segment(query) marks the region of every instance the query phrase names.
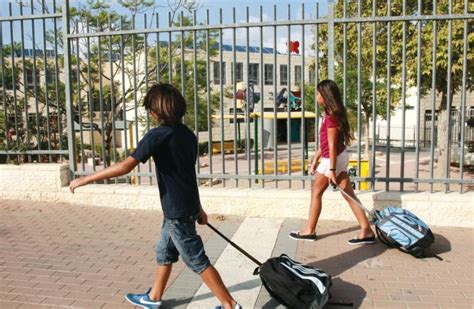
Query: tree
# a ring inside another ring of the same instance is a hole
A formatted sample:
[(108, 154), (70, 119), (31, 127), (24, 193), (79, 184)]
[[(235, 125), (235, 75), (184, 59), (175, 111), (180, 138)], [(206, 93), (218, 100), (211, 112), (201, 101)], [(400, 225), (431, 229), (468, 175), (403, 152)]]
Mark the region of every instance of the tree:
[[(391, 57), (390, 69), (391, 83), (391, 109), (395, 108), (399, 103), (403, 89), (417, 86), (417, 75), (418, 55), (417, 32), (420, 24), (422, 45), (420, 52), (421, 75), (419, 96), (423, 97), (431, 91), (433, 74), (432, 65), (433, 43), (433, 21), (423, 21), (413, 22), (395, 21), (390, 23), (391, 47), (390, 53)], [(455, 20), (452, 23), (451, 61), (451, 88), (448, 92), (448, 21), (437, 21), (436, 59), (435, 63), (436, 71), (436, 81), (435, 90), (440, 94), (441, 98), (437, 108), (439, 112), (438, 129), (438, 144), (439, 156), (436, 177), (443, 177), (444, 169), (443, 163), (448, 161), (448, 117), (447, 102), (449, 97), (452, 103), (453, 96), (461, 91), (463, 73), (466, 75), (466, 91), (472, 91), (474, 84), (474, 53), (467, 51), (467, 70), (463, 70), (463, 36), (464, 28), (463, 21)], [(368, 119), (373, 118), (371, 90), (376, 81), (376, 114), (382, 117), (386, 117), (387, 83), (387, 56), (388, 22), (376, 22), (376, 60), (377, 74), (373, 77), (372, 66), (373, 50), (372, 46), (373, 24), (361, 24), (361, 108), (367, 132)], [(356, 72), (358, 57), (357, 41), (358, 37), (358, 25), (350, 23), (347, 27), (347, 40), (348, 44), (346, 62), (348, 76), (352, 76), (346, 87), (348, 108), (353, 111), (357, 109), (357, 95)], [(343, 64), (343, 23), (335, 23), (335, 61), (339, 64)], [(419, 10), (417, 1), (406, 1), (406, 16), (427, 15), (433, 14), (432, 5), (423, 4)], [(327, 26), (320, 26), (319, 38), (319, 50), (322, 55), (327, 56)], [(391, 0), (391, 16), (403, 16), (403, 0)], [(367, 17), (372, 16), (373, 8), (373, 1), (361, 1), (361, 17)], [(358, 16), (358, 2), (346, 2), (346, 17)], [(376, 16), (387, 16), (387, 2), (376, 1)], [(437, 4), (437, 15), (444, 15), (449, 13), (447, 0), (439, 0)], [(454, 1), (452, 10), (453, 14), (461, 14), (464, 10), (464, 1)], [(343, 17), (343, 1), (338, 1), (335, 6), (335, 18)], [(406, 40), (405, 67), (404, 71), (402, 54), (403, 42), (403, 29), (405, 23)], [(468, 29), (468, 49), (472, 50), (474, 43), (474, 33)], [(321, 74), (320, 78), (327, 76), (327, 61), (320, 61)], [(336, 66), (336, 81), (341, 78), (341, 68)], [(366, 135), (366, 154), (367, 152), (368, 139)]]
[[(92, 123), (88, 124), (104, 138), (104, 164), (109, 165), (111, 160), (117, 158), (111, 158), (111, 149), (113, 145), (113, 126), (116, 119), (122, 119), (124, 114), (135, 111), (135, 103), (141, 100), (150, 85), (159, 81), (170, 81), (180, 89), (183, 82), (185, 83), (184, 93), (187, 103), (188, 115), (194, 115), (194, 80), (191, 71), (194, 62), (190, 58), (193, 41), (192, 33), (185, 33), (183, 38), (186, 57), (184, 62), (185, 80), (181, 82), (181, 35), (173, 36), (171, 42), (161, 40), (151, 46), (150, 39), (151, 34), (130, 35), (105, 37), (100, 39), (82, 39), (73, 44), (72, 60), (74, 69), (78, 69), (80, 81), (91, 79), (91, 83), (80, 82), (80, 89), (73, 89), (73, 101), (75, 105), (75, 121), (90, 112), (89, 104), (83, 104), (80, 111), (78, 102), (89, 102), (101, 107), (101, 124)], [(132, 17), (122, 16), (110, 11), (108, 5), (102, 2), (96, 2), (88, 8), (71, 8), (71, 13), (74, 32), (87, 28), (90, 33), (128, 29), (135, 29), (134, 13), (143, 12), (153, 5), (155, 1), (121, 1), (122, 5), (130, 11)], [(206, 80), (204, 56), (201, 52), (197, 62), (197, 89), (199, 106), (198, 113), (199, 117), (198, 130), (207, 129), (207, 116), (205, 84)], [(172, 23), (176, 26), (180, 25), (187, 26), (191, 25), (191, 18), (184, 13), (190, 14), (197, 7), (193, 1), (185, 2), (177, 1), (170, 4)], [(146, 126), (153, 123), (148, 114), (138, 114), (135, 120)], [(204, 34), (200, 32), (197, 36), (197, 49), (205, 50)], [(211, 110), (214, 110), (217, 101), (215, 95), (211, 93)], [(186, 125), (194, 127), (193, 117), (185, 117)], [(211, 31), (209, 45), (214, 46), (216, 33)], [(147, 27), (154, 26), (153, 16)], [(215, 52), (215, 48), (211, 48), (211, 57)], [(122, 73), (126, 80), (122, 84)], [(176, 14), (183, 10), (182, 15)]]
[[(341, 92), (345, 92), (345, 102), (350, 120), (354, 127), (361, 130), (360, 136), (365, 138), (365, 157), (369, 158), (369, 147), (370, 143), (369, 128), (370, 121), (376, 117), (387, 118), (387, 81), (384, 77), (386, 76), (386, 29), (379, 27), (377, 31), (377, 47), (375, 51), (376, 55), (377, 77), (374, 78), (372, 67), (373, 56), (372, 41), (372, 25), (361, 26), (360, 89), (360, 103), (359, 101), (358, 48), (357, 44), (358, 38), (358, 29), (356, 24), (350, 24), (346, 26), (347, 45), (345, 59), (343, 54), (344, 46), (344, 38), (343, 34), (344, 24), (336, 22), (334, 26), (335, 74), (335, 82), (340, 86)], [(319, 80), (326, 79), (328, 75), (328, 64), (327, 60), (328, 50), (328, 25), (320, 25), (318, 33), (318, 54), (322, 56), (319, 60)], [(401, 94), (401, 90), (392, 80), (390, 114), (394, 111)], [(343, 1), (337, 1), (334, 10), (335, 18), (343, 17)], [(357, 2), (347, 2), (346, 13), (350, 16), (352, 11), (356, 10)], [(364, 2), (362, 12), (370, 12), (371, 4)], [(357, 122), (358, 104), (361, 108), (361, 121), (360, 128)], [(376, 99), (374, 113), (372, 104), (374, 82)], [(396, 51), (392, 49), (392, 59), (400, 59), (395, 57)], [(346, 82), (344, 90), (344, 67), (346, 72)], [(313, 62), (310, 66), (314, 70), (317, 65)], [(312, 49), (316, 51), (316, 44), (312, 43)], [(313, 35), (315, 35), (316, 28), (313, 28)], [(377, 4), (382, 7), (383, 3)]]
[[(61, 142), (58, 136), (66, 135), (66, 131), (60, 130), (59, 122), (53, 119), (62, 119), (65, 112), (64, 83), (57, 81), (58, 97), (56, 91), (56, 84), (46, 83), (46, 87), (27, 81), (26, 74), (30, 74), (34, 79), (42, 74), (46, 75), (54, 70), (54, 63), (48, 58), (45, 63), (43, 56), (36, 57), (36, 68), (33, 64), (32, 57), (22, 57), (22, 45), (14, 42), (13, 49), (11, 44), (3, 46), (2, 53), (3, 68), (1, 82), (2, 92), (0, 96), (1, 107), (4, 117), (0, 125), (1, 134), (5, 137), (4, 148), (11, 151), (44, 150), (48, 149), (55, 150), (61, 149)], [(24, 158), (43, 162), (48, 160), (43, 156), (35, 155)], [(38, 110), (33, 113), (26, 112), (34, 107)], [(54, 154), (51, 158), (55, 162), (59, 156)], [(45, 111), (56, 113), (55, 117)], [(64, 123), (62, 128), (66, 128)], [(40, 52), (42, 49), (37, 47)]]

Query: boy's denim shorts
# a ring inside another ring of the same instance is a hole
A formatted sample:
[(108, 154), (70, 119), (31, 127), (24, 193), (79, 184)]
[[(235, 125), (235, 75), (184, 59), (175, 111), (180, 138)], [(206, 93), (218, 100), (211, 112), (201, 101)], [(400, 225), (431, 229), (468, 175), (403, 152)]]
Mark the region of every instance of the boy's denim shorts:
[(210, 266), (210, 262), (205, 252), (202, 240), (196, 231), (196, 222), (198, 215), (185, 218), (175, 219), (164, 219), (161, 232), (160, 238), (158, 241), (156, 249), (156, 259), (158, 264), (163, 265), (171, 264), (177, 262), (180, 255), (187, 266), (193, 271), (198, 274), (202, 273), (206, 268)]

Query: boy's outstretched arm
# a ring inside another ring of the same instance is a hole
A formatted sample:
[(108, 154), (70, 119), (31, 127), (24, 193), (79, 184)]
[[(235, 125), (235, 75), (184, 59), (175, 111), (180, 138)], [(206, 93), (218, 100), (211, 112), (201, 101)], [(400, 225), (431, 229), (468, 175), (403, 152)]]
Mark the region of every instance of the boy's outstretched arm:
[(113, 165), (105, 169), (90, 175), (76, 179), (71, 182), (69, 187), (71, 192), (74, 193), (74, 190), (78, 187), (83, 186), (96, 181), (107, 179), (120, 176), (127, 174), (135, 168), (135, 167), (140, 162), (131, 156), (130, 155), (127, 159), (119, 163)]

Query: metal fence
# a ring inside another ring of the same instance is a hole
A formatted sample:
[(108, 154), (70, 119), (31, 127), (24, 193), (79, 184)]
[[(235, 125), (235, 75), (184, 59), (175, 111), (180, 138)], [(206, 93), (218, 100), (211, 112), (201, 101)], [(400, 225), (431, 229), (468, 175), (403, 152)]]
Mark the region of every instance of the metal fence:
[[(323, 11), (316, 2), (309, 13), (307, 6), (281, 8), (261, 6), (257, 16), (251, 15), (248, 7), (243, 12), (234, 8), (229, 16), (221, 8), (211, 21), (211, 11), (175, 9), (166, 14), (151, 13), (122, 16), (112, 10), (85, 12), (83, 7), (69, 7), (69, 2), (64, 0), (59, 11), (55, 1), (35, 8), (33, 1), (29, 4), (30, 13), (24, 12), (21, 3), (19, 16), (9, 3), (9, 16), (0, 16), (0, 34), (2, 98), (2, 142), (0, 152), (3, 161), (51, 162), (68, 158), (73, 175), (85, 175), (120, 161), (132, 152), (139, 139), (155, 123), (140, 105), (149, 85), (162, 81), (173, 83), (182, 91), (188, 103), (185, 123), (196, 132), (199, 141), (198, 176), (202, 185), (233, 187), (304, 188), (313, 177), (306, 174), (308, 160), (319, 144), (318, 128), (321, 111), (315, 100), (316, 85), (325, 78), (334, 79), (340, 86), (357, 141), (350, 149), (354, 159), (351, 163), (351, 175), (355, 187), (364, 190), (433, 190), (442, 184), (445, 191), (472, 189), (472, 135), (472, 120), (465, 116), (473, 101), (467, 89), (472, 89), (472, 39), (468, 36), (474, 16), (468, 2), (436, 1), (431, 2), (381, 1), (331, 1)], [(124, 178), (117, 178), (113, 182), (154, 183), (153, 165), (149, 161)], [(443, 120), (443, 112), (456, 108), (460, 118), (454, 135), (451, 116)], [(424, 148), (423, 135), (435, 136), (435, 128), (440, 140)], [(438, 120), (421, 122), (426, 110), (437, 111)], [(458, 143), (458, 159), (453, 161), (453, 135)], [(385, 135), (380, 137), (380, 122), (386, 123)], [(429, 104), (422, 104), (429, 92)], [(395, 138), (391, 129), (401, 131)]]

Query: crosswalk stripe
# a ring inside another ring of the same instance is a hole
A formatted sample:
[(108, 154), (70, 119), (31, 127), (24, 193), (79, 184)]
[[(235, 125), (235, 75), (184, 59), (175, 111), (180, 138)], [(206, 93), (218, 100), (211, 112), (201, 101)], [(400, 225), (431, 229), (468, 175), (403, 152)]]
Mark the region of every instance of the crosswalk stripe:
[[(244, 256), (228, 244), (214, 265), (219, 272), (225, 284), (229, 289), (234, 298), (245, 308), (254, 308), (261, 286), (260, 279), (252, 274), (257, 265)], [(254, 218), (247, 218), (242, 223), (232, 239), (232, 241), (236, 243), (262, 262), (263, 262), (271, 256), (278, 234), (282, 221), (281, 219)], [(188, 309), (208, 308), (213, 308), (218, 304), (218, 300), (214, 297), (203, 297), (203, 295), (212, 295), (207, 287), (203, 283), (187, 307)]]

